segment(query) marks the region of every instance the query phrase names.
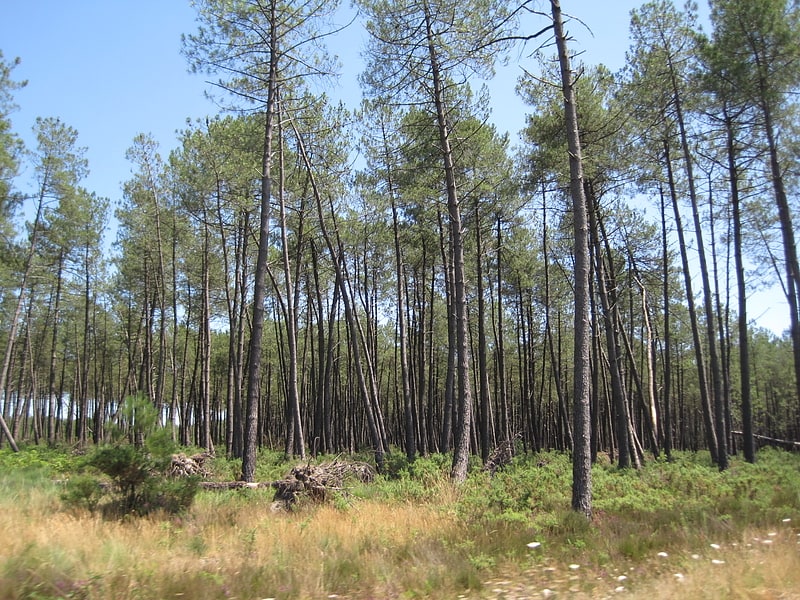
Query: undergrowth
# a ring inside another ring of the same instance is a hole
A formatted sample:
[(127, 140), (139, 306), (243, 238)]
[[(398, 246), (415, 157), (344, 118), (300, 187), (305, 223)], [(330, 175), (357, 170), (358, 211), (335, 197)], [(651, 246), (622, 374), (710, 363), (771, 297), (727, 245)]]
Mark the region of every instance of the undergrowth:
[[(350, 485), (324, 504), (305, 503), (293, 512), (275, 512), (270, 489), (199, 491), (194, 502), (174, 514), (108, 522), (99, 516), (95, 497), (85, 491), (86, 505), (73, 504), (68, 511), (59, 499), (68, 484), (94, 489), (80, 474), (86, 459), (67, 452), (33, 447), (16, 454), (0, 449), (0, 529), (15, 532), (0, 551), (0, 600), (26, 598), (164, 598), (179, 595), (198, 599), (228, 597), (316, 598), (337, 595), (342, 598), (412, 598), (495, 597), (493, 578), (524, 581), (537, 595), (546, 588), (589, 597), (613, 592), (615, 587), (636, 588), (624, 579), (637, 577), (641, 591), (662, 578), (704, 571), (691, 557), (705, 557), (710, 548), (743, 548), (759, 535), (758, 552), (795, 543), (795, 524), (800, 523), (800, 457), (780, 450), (762, 449), (755, 465), (734, 457), (729, 470), (720, 473), (705, 454), (677, 453), (672, 462), (650, 459), (641, 470), (620, 470), (605, 462), (593, 468), (594, 518), (592, 522), (570, 510), (571, 464), (568, 455), (553, 452), (517, 456), (509, 466), (490, 477), (474, 461), (467, 482), (456, 486), (449, 481), (450, 456), (434, 455), (410, 462), (398, 451), (387, 456), (386, 469), (373, 483)], [(749, 559), (728, 555), (730, 585), (745, 586), (739, 596), (751, 596), (772, 582), (746, 566)], [(293, 466), (279, 452), (261, 451), (256, 476), (261, 482), (278, 480)], [(216, 457), (210, 464), (215, 480), (237, 479), (239, 462)], [(776, 578), (794, 569), (794, 562), (772, 568)], [(779, 554), (790, 561), (797, 551)]]

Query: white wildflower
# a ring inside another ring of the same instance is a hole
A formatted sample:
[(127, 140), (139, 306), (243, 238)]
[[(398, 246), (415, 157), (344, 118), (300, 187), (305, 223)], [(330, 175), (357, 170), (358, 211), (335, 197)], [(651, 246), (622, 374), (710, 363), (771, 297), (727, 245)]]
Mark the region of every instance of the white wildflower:
[(527, 544), (527, 547), (531, 549), (535, 549), (540, 547), (541, 546), (541, 542), (535, 541)]

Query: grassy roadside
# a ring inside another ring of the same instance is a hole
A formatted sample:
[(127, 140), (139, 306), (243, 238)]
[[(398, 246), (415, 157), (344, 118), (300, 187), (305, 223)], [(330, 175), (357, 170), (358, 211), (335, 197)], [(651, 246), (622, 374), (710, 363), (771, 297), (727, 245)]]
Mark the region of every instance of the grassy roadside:
[[(274, 511), (270, 489), (199, 492), (192, 509), (179, 516), (105, 520), (93, 513), (65, 509), (59, 498), (63, 481), (77, 469), (77, 459), (54, 451), (29, 449), (27, 457), (0, 452), (0, 531), (6, 532), (0, 551), (0, 600), (28, 598), (138, 599), (191, 598), (489, 598), (608, 597), (623, 592), (636, 598), (793, 598), (800, 586), (800, 456), (766, 449), (753, 466), (734, 458), (731, 470), (720, 474), (704, 454), (679, 454), (674, 462), (651, 461), (640, 471), (619, 471), (607, 463), (594, 466), (595, 520), (591, 524), (569, 510), (571, 468), (568, 457), (553, 453), (519, 457), (511, 467), (492, 478), (476, 469), (464, 486), (452, 487), (447, 477), (448, 457), (421, 458), (411, 465), (394, 456), (389, 477), (355, 486), (325, 505), (304, 505), (291, 512)], [(258, 477), (269, 481), (289, 469), (274, 455), (264, 454)], [(218, 458), (212, 468), (219, 479), (228, 479), (235, 466)]]

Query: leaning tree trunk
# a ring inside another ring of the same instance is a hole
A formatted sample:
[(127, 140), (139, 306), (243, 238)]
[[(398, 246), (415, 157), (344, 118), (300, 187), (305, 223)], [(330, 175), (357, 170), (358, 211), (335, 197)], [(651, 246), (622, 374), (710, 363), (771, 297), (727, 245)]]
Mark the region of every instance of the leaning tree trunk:
[[(349, 276), (345, 268), (342, 243), (334, 220), (335, 245), (334, 240), (328, 231), (322, 204), (322, 197), (314, 176), (313, 167), (302, 138), (293, 121), (290, 121), (296, 137), (299, 152), (309, 179), (316, 206), (321, 234), (328, 248), (335, 271), (336, 285), (339, 289), (345, 313), (345, 318), (349, 334), (353, 361), (357, 377), (359, 390), (364, 406), (367, 424), (373, 447), (377, 471), (382, 472), (384, 468), (385, 455), (387, 451), (381, 425), (382, 419), (380, 403), (370, 392), (375, 390), (374, 384), (368, 385), (362, 362), (361, 351), (362, 337), (354, 313), (349, 285)], [(331, 214), (335, 213), (331, 204)]]
[(275, 2), (270, 4), (270, 38), (272, 45), (270, 57), (262, 166), (259, 239), (254, 279), (253, 310), (248, 360), (246, 412), (242, 464), (242, 480), (249, 482), (254, 482), (258, 443), (258, 435), (263, 331), (265, 310), (267, 263), (269, 251), (270, 207), (272, 192), (272, 182), (271, 167), (275, 113), (278, 59), (277, 44), (277, 24)]
[(450, 131), (444, 97), (444, 88), (445, 84), (442, 80), (429, 7), (425, 4), (425, 15), (426, 35), (430, 59), (431, 74), (433, 82), (432, 92), (439, 135), (440, 150), (444, 164), (445, 179), (453, 256), (453, 275), (454, 303), (457, 357), (457, 393), (456, 430), (451, 476), (454, 481), (461, 482), (466, 479), (470, 448), (472, 412), (472, 397), (470, 377), (470, 362), (467, 317), (464, 252), (463, 243), (463, 228), (456, 183), (454, 159), (450, 141)]
[[(669, 64), (671, 81), (673, 90), (673, 98), (679, 130), (681, 147), (684, 161), (695, 230), (699, 263), (703, 288), (704, 309), (706, 320), (706, 338), (709, 353), (711, 378), (710, 385), (713, 399), (715, 442), (717, 451), (716, 460), (720, 470), (725, 470), (728, 466), (727, 446), (725, 433), (724, 404), (720, 363), (717, 348), (717, 340), (715, 332), (713, 303), (709, 277), (709, 273), (703, 240), (702, 226), (699, 215), (698, 202), (693, 171), (693, 161), (689, 147), (681, 99), (671, 60)], [(700, 363), (697, 368), (703, 369), (704, 365)]]
[(597, 209), (595, 202), (590, 202), (589, 207), (589, 220), (590, 236), (594, 249), (595, 269), (606, 340), (606, 350), (608, 358), (611, 386), (611, 392), (614, 409), (618, 448), (618, 465), (620, 469), (631, 467), (628, 400), (621, 368), (622, 356), (621, 350), (616, 329), (617, 320), (613, 314), (606, 282), (606, 270), (600, 245), (596, 213)]
[[(798, 260), (794, 226), (792, 221), (791, 210), (788, 202), (774, 129), (772, 114), (765, 99), (762, 103), (762, 111), (764, 118), (764, 126), (767, 138), (773, 187), (778, 213), (783, 243), (785, 264), (787, 275), (786, 296), (790, 311), (790, 335), (792, 340), (795, 378), (795, 385), (798, 401), (800, 401), (800, 264)], [(766, 93), (762, 91), (762, 97)]]
[[(280, 230), (282, 253), (281, 251), (285, 291), (285, 298), (282, 304), (285, 314), (288, 357), (287, 390), (290, 419), (285, 453), (287, 458), (294, 454), (305, 460), (305, 442), (300, 405), (298, 374), (298, 335), (297, 298), (294, 286), (289, 254), (289, 241), (286, 211), (286, 200), (284, 188), (284, 169), (283, 136), (279, 118), (278, 127), (279, 148), (278, 152), (279, 162), (279, 180), (280, 184), (278, 193)], [(302, 231), (298, 231), (298, 247), (301, 243)]]

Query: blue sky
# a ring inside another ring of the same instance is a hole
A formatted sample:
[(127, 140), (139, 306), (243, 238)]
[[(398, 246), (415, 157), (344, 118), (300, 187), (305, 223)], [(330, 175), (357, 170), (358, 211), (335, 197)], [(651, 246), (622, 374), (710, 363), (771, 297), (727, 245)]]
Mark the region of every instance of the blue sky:
[[(209, 89), (202, 76), (189, 74), (186, 61), (180, 52), (182, 34), (195, 32), (195, 11), (187, 0), (5, 0), (0, 21), (0, 47), (7, 61), (19, 56), (22, 62), (12, 73), (17, 80), (28, 79), (28, 85), (14, 96), (20, 109), (11, 115), (14, 130), (32, 147), (31, 129), (37, 117), (58, 117), (79, 132), (79, 144), (86, 147), (90, 173), (83, 186), (116, 204), (121, 197), (121, 184), (130, 177), (131, 167), (124, 155), (137, 133), (150, 133), (160, 144), (164, 157), (176, 144), (176, 132), (186, 126), (186, 122), (219, 112), (203, 93)], [(630, 10), (641, 5), (644, 0), (562, 0), (563, 12), (577, 16), (590, 30), (575, 21), (568, 27), (585, 62), (606, 64), (613, 72), (624, 66)], [(493, 119), (499, 130), (511, 133), (513, 143), (524, 124), (525, 106), (513, 91), (522, 66), (533, 68), (533, 60), (500, 69), (490, 88), (493, 99)], [(340, 96), (349, 107), (356, 107), (361, 99), (356, 77), (363, 67), (358, 56), (365, 36), (357, 23), (328, 45), (342, 59), (343, 69), (337, 86), (328, 93)], [(786, 309), (773, 303), (777, 292), (760, 292), (755, 300), (766, 311), (758, 321), (779, 334), (787, 324)], [(22, 175), (19, 186), (25, 188), (27, 174)]]
[[(201, 76), (188, 74), (186, 61), (180, 53), (181, 35), (196, 30), (195, 13), (188, 0), (57, 0), (11, 0), (5, 3), (0, 21), (0, 47), (7, 61), (19, 56), (23, 63), (14, 70), (15, 79), (28, 79), (28, 86), (15, 94), (19, 110), (11, 115), (15, 131), (29, 141), (35, 117), (57, 117), (78, 131), (80, 145), (87, 147), (91, 173), (84, 186), (116, 202), (120, 195), (120, 184), (130, 176), (130, 168), (123, 154), (138, 133), (151, 133), (160, 143), (165, 156), (175, 145), (176, 131), (185, 127), (187, 119), (195, 119), (218, 113), (216, 107), (203, 97), (208, 87)], [(578, 24), (571, 29), (586, 51), (586, 62), (603, 62), (615, 69), (622, 65), (626, 46), (629, 9), (642, 3), (638, 0), (616, 0), (607, 3), (594, 0), (563, 0), (563, 10), (577, 15), (593, 29), (594, 38)], [(339, 93), (348, 105), (357, 107), (360, 95), (356, 78), (362, 67), (358, 57), (363, 33), (355, 26), (336, 41), (333, 50), (342, 58), (343, 72), (334, 94)], [(503, 69), (493, 87), (493, 95), (504, 100), (496, 103), (494, 114), (499, 128), (515, 134), (524, 125), (524, 107), (513, 91), (520, 67), (516, 65)]]

